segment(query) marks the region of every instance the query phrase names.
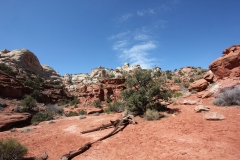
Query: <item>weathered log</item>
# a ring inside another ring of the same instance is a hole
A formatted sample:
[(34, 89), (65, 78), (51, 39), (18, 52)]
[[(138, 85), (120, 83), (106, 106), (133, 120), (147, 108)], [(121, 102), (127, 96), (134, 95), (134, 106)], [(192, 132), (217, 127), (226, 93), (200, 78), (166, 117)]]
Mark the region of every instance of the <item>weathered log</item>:
[(107, 124), (102, 124), (102, 126), (92, 129), (80, 132), (83, 134), (86, 134), (87, 133), (101, 130), (106, 129), (109, 127), (117, 125), (117, 122), (118, 124), (120, 120), (115, 120), (117, 121), (111, 121), (111, 123)]
[[(99, 141), (101, 141), (117, 133), (122, 129), (124, 128), (129, 124), (136, 124), (136, 122), (134, 120), (134, 116), (130, 115), (127, 116), (122, 118), (115, 121), (109, 121), (112, 123), (106, 124), (102, 124), (102, 126), (89, 130), (84, 131), (80, 132), (83, 134), (100, 130), (105, 129), (109, 127), (114, 126), (114, 130), (105, 136), (91, 143), (89, 142), (87, 143), (82, 147), (75, 151), (71, 151), (68, 153), (62, 156), (59, 160), (70, 160), (75, 157), (89, 149), (92, 145), (93, 144)], [(124, 127), (119, 127), (122, 126)]]
[(76, 156), (84, 152), (90, 148), (92, 144), (93, 143), (88, 143), (90, 142), (87, 143), (82, 147), (75, 151), (71, 151), (68, 153), (62, 156), (59, 160), (70, 160)]

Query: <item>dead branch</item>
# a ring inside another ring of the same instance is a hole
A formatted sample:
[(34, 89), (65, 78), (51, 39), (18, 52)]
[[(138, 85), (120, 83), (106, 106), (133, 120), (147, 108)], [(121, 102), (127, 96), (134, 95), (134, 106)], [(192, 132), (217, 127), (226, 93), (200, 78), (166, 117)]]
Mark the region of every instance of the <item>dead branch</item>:
[[(102, 124), (102, 126), (89, 130), (83, 131), (80, 133), (85, 134), (91, 132), (92, 132), (108, 128), (112, 126), (114, 126), (114, 130), (108, 134), (97, 140), (91, 143), (90, 142), (86, 143), (83, 147), (80, 148), (75, 151), (71, 151), (68, 153), (62, 156), (59, 160), (70, 160), (75, 157), (89, 149), (92, 145), (93, 144), (99, 141), (101, 141), (117, 133), (122, 129), (123, 129), (129, 124), (136, 124), (136, 122), (134, 120), (134, 116), (130, 115), (127, 116), (122, 118), (115, 121), (109, 121), (112, 123), (106, 124)], [(124, 127), (121, 127), (122, 126)]]
[(70, 160), (76, 156), (84, 152), (90, 148), (92, 144), (93, 143), (88, 143), (90, 142), (87, 143), (82, 147), (75, 151), (71, 151), (68, 153), (62, 156), (59, 160)]

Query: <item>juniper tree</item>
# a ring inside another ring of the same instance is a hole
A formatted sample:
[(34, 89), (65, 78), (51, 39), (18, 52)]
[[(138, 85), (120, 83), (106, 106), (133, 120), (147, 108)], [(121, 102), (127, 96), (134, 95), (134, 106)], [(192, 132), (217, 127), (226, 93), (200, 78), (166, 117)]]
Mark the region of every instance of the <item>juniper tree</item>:
[(156, 82), (152, 79), (151, 75), (151, 71), (147, 70), (136, 70), (132, 75), (128, 75), (128, 77), (125, 83), (127, 89), (121, 92), (122, 97), (125, 102), (125, 105), (128, 110), (137, 114), (143, 114), (145, 113), (147, 109), (153, 109), (158, 110), (162, 107), (159, 102), (159, 99), (162, 99), (167, 100), (169, 96), (167, 91), (163, 89), (163, 85)]

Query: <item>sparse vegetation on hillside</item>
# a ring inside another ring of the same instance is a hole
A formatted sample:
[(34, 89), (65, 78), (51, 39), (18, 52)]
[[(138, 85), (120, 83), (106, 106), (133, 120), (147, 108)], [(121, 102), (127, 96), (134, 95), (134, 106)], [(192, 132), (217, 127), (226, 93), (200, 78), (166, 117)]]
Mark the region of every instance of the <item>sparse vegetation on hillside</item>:
[(102, 108), (101, 103), (101, 101), (99, 100), (94, 100), (92, 104), (94, 107), (98, 108)]
[(22, 100), (21, 101), (21, 105), (27, 110), (25, 111), (30, 111), (34, 108), (36, 107), (36, 101), (32, 96), (28, 95), (27, 97)]
[(151, 121), (152, 120), (156, 120), (160, 119), (160, 117), (159, 112), (155, 110), (147, 109), (147, 110), (144, 115), (144, 119)]
[(115, 101), (111, 103), (108, 103), (107, 107), (108, 105), (108, 107), (104, 109), (105, 114), (106, 113), (119, 112), (124, 110), (124, 108), (123, 104), (117, 101)]
[(5, 140), (0, 140), (0, 160), (18, 160), (23, 159), (23, 157), (28, 151), (28, 149), (26, 147), (16, 140), (12, 138), (9, 138)]
[(236, 105), (240, 106), (240, 88), (239, 88), (240, 86), (232, 86), (234, 87), (229, 87), (223, 88), (220, 92), (216, 97), (213, 102), (215, 105), (222, 106), (229, 106)]
[(79, 99), (77, 97), (73, 97), (75, 98), (69, 102), (71, 103), (68, 104), (72, 105), (76, 105), (80, 103)]
[(177, 98), (183, 95), (181, 92), (176, 92), (172, 94), (172, 96), (173, 98)]
[(44, 112), (39, 112), (35, 115), (33, 117), (31, 121), (31, 123), (36, 124), (37, 124), (43, 121), (53, 120), (53, 113), (50, 111), (48, 110)]
[(162, 107), (161, 106), (158, 100), (163, 99), (168, 100), (169, 96), (167, 96), (166, 92), (161, 85), (152, 80), (151, 73), (151, 71), (147, 70), (137, 70), (132, 74), (134, 75), (129, 75), (127, 79), (125, 84), (128, 88), (121, 92), (122, 97), (125, 102), (126, 107), (130, 112), (134, 112), (136, 114), (144, 114), (147, 110), (148, 109), (154, 109), (158, 110)]
[(78, 116), (80, 114), (74, 111), (70, 111), (67, 115), (67, 117)]
[(9, 75), (14, 76), (18, 73), (14, 72), (13, 72), (12, 68), (8, 66), (4, 63), (0, 63), (0, 70)]

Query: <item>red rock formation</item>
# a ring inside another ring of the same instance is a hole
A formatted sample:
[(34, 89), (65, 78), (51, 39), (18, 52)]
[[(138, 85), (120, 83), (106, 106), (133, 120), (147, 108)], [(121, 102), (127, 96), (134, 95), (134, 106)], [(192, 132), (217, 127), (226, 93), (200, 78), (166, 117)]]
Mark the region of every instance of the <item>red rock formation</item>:
[(232, 46), (223, 51), (223, 56), (217, 59), (213, 62), (210, 64), (209, 68), (214, 74), (217, 78), (221, 79), (225, 77), (229, 77), (231, 78), (236, 77), (240, 77), (240, 45), (235, 45), (233, 46)]
[(208, 83), (205, 79), (201, 79), (196, 81), (192, 83), (191, 83), (188, 89), (190, 91), (195, 91), (199, 92), (204, 90), (208, 87)]
[(104, 101), (106, 100), (108, 96), (113, 100), (114, 99), (116, 99), (120, 97), (120, 93), (125, 87), (124, 85), (125, 79), (103, 79), (105, 80), (101, 80), (99, 85), (95, 84), (87, 85), (78, 85), (76, 86), (77, 90), (79, 90), (80, 94), (79, 92), (77, 95), (80, 99), (81, 102), (92, 102), (97, 99)]
[(15, 127), (19, 125), (29, 124), (31, 119), (31, 114), (27, 113), (4, 113), (6, 114), (1, 113), (0, 118), (0, 131), (5, 131), (11, 129), (13, 127)]

